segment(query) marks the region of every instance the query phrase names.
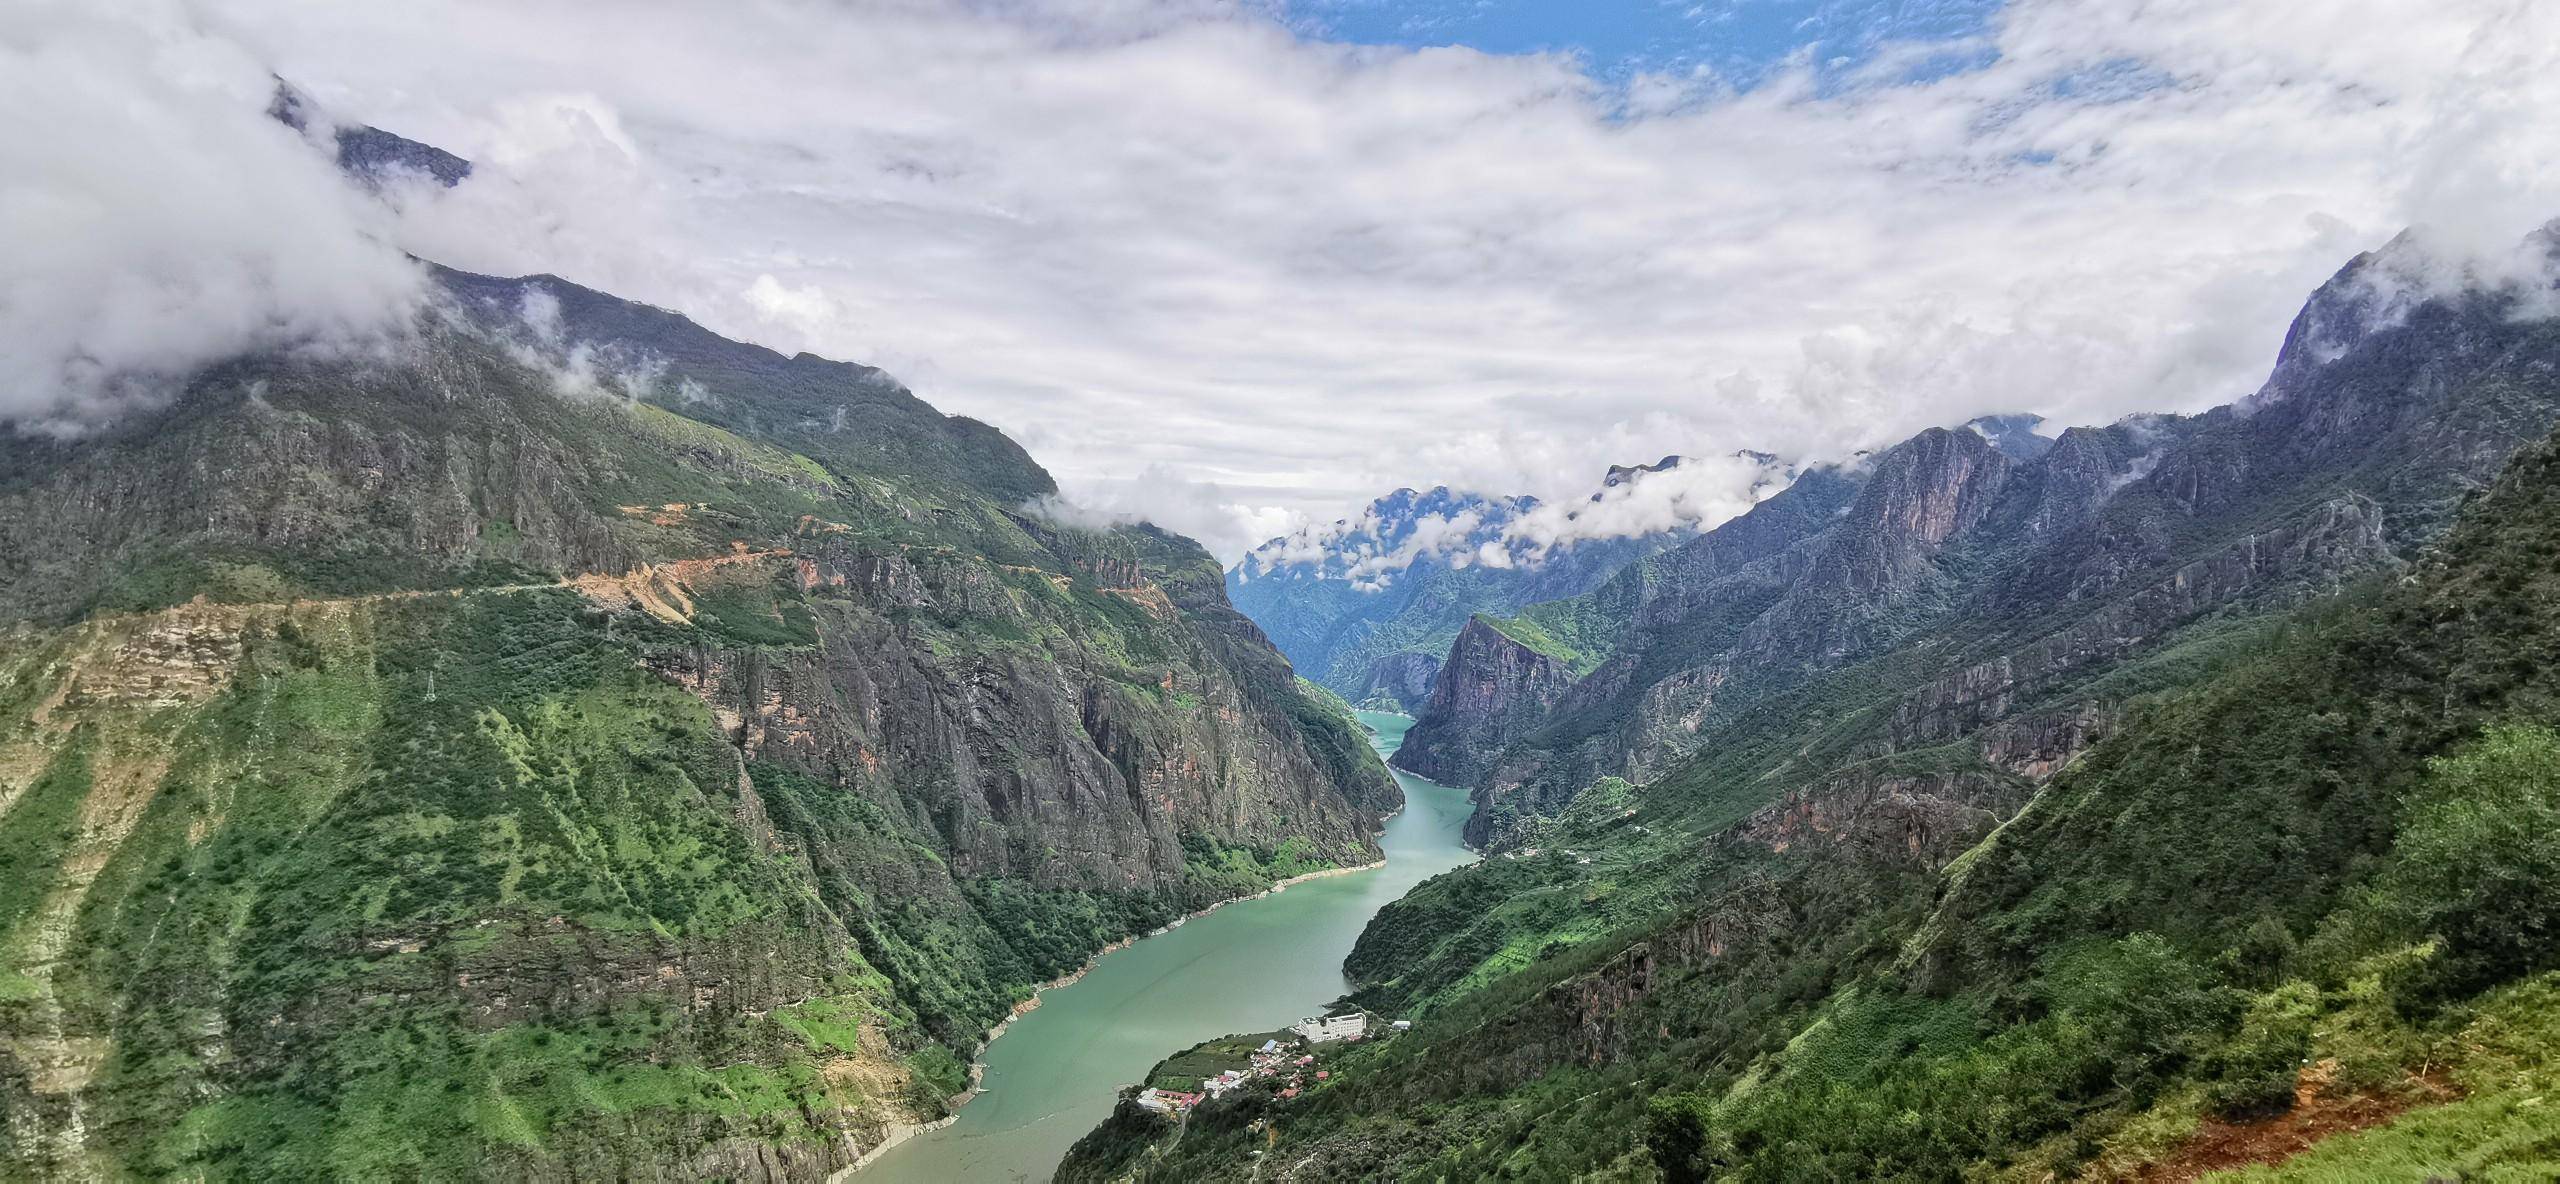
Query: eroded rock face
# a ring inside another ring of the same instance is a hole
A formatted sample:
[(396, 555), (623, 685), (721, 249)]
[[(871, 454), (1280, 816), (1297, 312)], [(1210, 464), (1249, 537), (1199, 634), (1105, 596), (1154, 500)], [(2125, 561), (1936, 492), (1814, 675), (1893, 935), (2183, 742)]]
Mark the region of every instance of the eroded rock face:
[(2041, 699), (2090, 667), (2123, 660), (2146, 647), (2171, 628), (2209, 609), (2232, 605), (2270, 606), (2332, 590), (2349, 575), (2390, 568), (2398, 561), (2384, 536), (2381, 510), (2368, 498), (2351, 495), (2329, 501), (2274, 529), (2246, 535), (2020, 651), (1978, 663), (1913, 690), (1895, 708), (1889, 730), (1896, 748), (1919, 748), (1965, 735)]
[(1848, 847), (1848, 856), (1873, 865), (1903, 864), (1935, 872), (1978, 841), (2028, 799), (2033, 786), (2024, 779), (1981, 770), (1905, 771), (1880, 763), (1846, 769), (1814, 783), (1789, 790), (1784, 797), (1750, 816), (1731, 832), (1730, 841), (1758, 845), (1778, 855), (1809, 844)]
[(1471, 620), (1461, 631), (1414, 726), (1393, 759), (1398, 766), (1448, 784), (1469, 785), (1481, 771), (1488, 754), (1498, 753), (1517, 737), (1520, 723), (1542, 715), (1573, 680), (1572, 671), (1562, 660), (1537, 652), (1479, 618)]
[(1421, 653), (1400, 653), (1381, 658), (1374, 662), (1355, 702), (1367, 702), (1381, 698), (1393, 701), (1409, 713), (1421, 708), (1430, 697), (1442, 664), (1442, 657)]
[[(1655, 782), (1732, 730), (1765, 727), (1783, 702), (1844, 709), (1860, 696), (1885, 696), (1875, 729), (1842, 749), (1866, 756), (1959, 740), (2023, 712), (2065, 709), (2104, 719), (2118, 691), (2076, 689), (2159, 649), (2207, 619), (2262, 614), (2402, 563), (2504, 459), (2551, 424), (2549, 336), (2510, 315), (2506, 296), (2478, 295), (2377, 310), (2363, 259), (2314, 298), (2261, 398), (2192, 418), (2156, 416), (2064, 432), (2048, 449), (2003, 451), (1975, 431), (1928, 431), (1875, 457), (1854, 498), (1826, 516), (1781, 513), (1809, 489), (1803, 480), (1742, 518), (1643, 565), (1664, 587), (1606, 604), (1606, 588), (1579, 600), (1584, 613), (1627, 622), (1599, 667), (1563, 692), (1482, 775), (1487, 813), (1550, 815), (1602, 774)], [(2007, 734), (1983, 743), (2003, 748), (2003, 767), (2050, 770), (2077, 750), (2072, 742), (2026, 744)], [(1782, 544), (1737, 551), (1742, 531), (1761, 520), (1792, 525)]]
[[(902, 634), (889, 615), (901, 609), (965, 612), (1002, 620), (1020, 611), (961, 565), (916, 568), (901, 561), (807, 559), (804, 578), (829, 594), (812, 600), (817, 645), (784, 651), (697, 643), (652, 652), (651, 668), (702, 697), (748, 759), (790, 767), (934, 820), (958, 876), (1018, 878), (1049, 887), (1119, 890), (1176, 886), (1184, 868), (1183, 834), (1206, 836), (1224, 845), (1270, 847), (1298, 838), (1345, 864), (1375, 859), (1373, 791), (1364, 784), (1358, 803), (1313, 761), (1302, 738), (1273, 720), (1203, 646), (1161, 666), (1146, 691), (1006, 652), (954, 661)], [(1123, 572), (1140, 599), (1170, 605), (1153, 585)]]
[(1889, 591), (1921, 574), (1916, 570), (1933, 550), (1987, 518), (2016, 464), (1981, 436), (1970, 432), (1931, 429), (1883, 453), (1875, 462), (1875, 470), (1807, 577), (1813, 588), (1870, 593)]

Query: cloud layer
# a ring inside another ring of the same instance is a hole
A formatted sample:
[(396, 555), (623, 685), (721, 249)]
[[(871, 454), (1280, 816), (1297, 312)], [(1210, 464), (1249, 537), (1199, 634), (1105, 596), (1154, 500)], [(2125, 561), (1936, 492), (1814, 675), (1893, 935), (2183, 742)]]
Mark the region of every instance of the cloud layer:
[(134, 400), (159, 397), (168, 381), (241, 349), (368, 336), (394, 317), (419, 291), (416, 272), (389, 244), (388, 217), (338, 174), (325, 154), (264, 114), (276, 86), (263, 64), (235, 43), (201, 32), (174, 3), (14, 0), (0, 27), (0, 152), (0, 417), (43, 431), (82, 431)]
[[(668, 0), (418, 0), (398, 5), (199, 0), (209, 25), (340, 112), (474, 157), (481, 171), (456, 191), (405, 196), (399, 244), (474, 271), (547, 272), (681, 310), (730, 335), (886, 366), (943, 409), (991, 420), (1030, 446), (1080, 504), (1148, 514), (1233, 556), (1293, 522), (1330, 520), (1384, 488), (1437, 484), (1574, 498), (1607, 463), (1753, 447), (1814, 461), (1990, 411), (2038, 410), (2062, 425), (2225, 402), (2255, 387), (2301, 298), (2346, 258), (2421, 220), (2496, 246), (2560, 209), (2560, 6), (2521, 0), (2018, 0), (1978, 43), (1883, 50), (1861, 66), (1779, 69), (1745, 93), (1697, 73), (1597, 84), (1570, 59), (1334, 45), (1300, 36), (1266, 4), (1187, 0), (754, 0), (716, 7)], [(186, 92), (128, 70), (94, 82), (50, 76), (93, 100), (133, 91), (164, 129), (150, 147), (187, 160)], [(283, 292), (293, 253), (268, 245), (215, 274)], [(352, 214), (296, 206), (304, 215), (227, 228), (258, 239), (343, 227)], [(273, 171), (264, 147), (217, 142), (227, 183)], [(351, 300), (268, 300), (249, 320), (288, 323)], [(1988, 65), (1912, 84), (1912, 63), (1953, 53)], [(239, 259), (165, 234), (144, 257)], [(8, 178), (55, 162), (9, 156)], [(8, 71), (17, 100), (46, 90)]]

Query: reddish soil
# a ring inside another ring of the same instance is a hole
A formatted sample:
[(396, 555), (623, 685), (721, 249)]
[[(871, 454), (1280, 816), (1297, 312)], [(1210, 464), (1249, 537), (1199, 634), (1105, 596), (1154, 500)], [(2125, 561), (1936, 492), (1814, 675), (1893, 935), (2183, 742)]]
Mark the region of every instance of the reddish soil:
[(2325, 1060), (2300, 1071), (2294, 1109), (2269, 1119), (2237, 1123), (2207, 1118), (2175, 1153), (2142, 1173), (2142, 1180), (2176, 1184), (2197, 1180), (2213, 1172), (2280, 1163), (2307, 1150), (2325, 1138), (2375, 1127), (2417, 1106), (2454, 1100), (2459, 1092), (2441, 1077), (2410, 1075), (2405, 1088), (2386, 1094), (2331, 1095), (2325, 1091), (2338, 1066), (2335, 1061)]

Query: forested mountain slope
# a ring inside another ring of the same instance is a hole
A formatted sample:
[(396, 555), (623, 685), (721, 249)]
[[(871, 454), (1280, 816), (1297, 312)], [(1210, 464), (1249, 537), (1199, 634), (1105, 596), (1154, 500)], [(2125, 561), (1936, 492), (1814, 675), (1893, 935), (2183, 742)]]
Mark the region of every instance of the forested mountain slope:
[[(1077, 1172), (1184, 1180), (1258, 1161), (1265, 1177), (1752, 1179), (2187, 1175), (2315, 1147), (2298, 1171), (2353, 1167), (2379, 1178), (2546, 1178), (2560, 1159), (2560, 1132), (2536, 1108), (2556, 1077), (2553, 811), (2560, 810), (2560, 707), (2549, 654), (2560, 635), (2560, 443), (2514, 448), (2560, 419), (2559, 342), (2510, 292), (2375, 301), (2359, 273), (2389, 258), (2359, 260), (2307, 309), (2265, 394), (2198, 419), (2071, 433), (2028, 462), (1954, 433), (1930, 433), (1847, 475), (1837, 522), (1747, 548), (1715, 531), (1640, 568), (1688, 558), (1710, 580), (1672, 585), (1683, 603), (1642, 587), (1626, 624), (1531, 610), (1547, 637), (1618, 635), (1607, 663), (1558, 703), (1680, 641), (1669, 620), (1726, 620), (1709, 677), (1615, 684), (1632, 714), (1586, 734), (1614, 745), (1673, 705), (1700, 720), (1686, 757), (1628, 764), (1502, 821), (1506, 852), (1428, 883), (1375, 920), (1348, 965), (1372, 1007), (1418, 1020), (1413, 1032), (1338, 1058), (1328, 1087), (1288, 1103), (1260, 1097), (1195, 1115), (1178, 1143), (1097, 1137)], [(1488, 804), (1524, 803), (1523, 782), (1491, 786)]]
[[(1719, 760), (1777, 710), (1815, 747), (1769, 783), (1823, 773), (1819, 763), (1966, 742), (2005, 772), (2039, 778), (2102, 733), (2123, 691), (2110, 678), (2216, 630), (2405, 561), (2442, 529), (2453, 507), (2560, 416), (2548, 369), (2560, 358), (2560, 332), (2513, 291), (2432, 292), (2410, 276), (2425, 267), (2406, 240), (2357, 259), (2313, 296), (2288, 338), (2267, 387), (2248, 401), (2191, 418), (2151, 416), (2066, 432), (2045, 448), (2003, 448), (1989, 432), (1932, 430), (1845, 469), (1817, 470), (1724, 527), (1642, 562), (1585, 596), (1524, 610), (1525, 629), (1563, 640), (1591, 670), (1536, 711), (1478, 705), (1505, 718), (1501, 746), (1430, 770), (1480, 791), (1472, 838), (1503, 844), (1603, 775), (1647, 783), (1678, 777), (1695, 753)], [(1445, 722), (1427, 713), (1414, 734), (1418, 752), (1432, 752)]]
[(360, 356), (302, 351), (239, 359), (196, 377), (170, 405), (85, 438), (0, 440), (0, 1176), (818, 1178), (880, 1144), (894, 1126), (941, 1117), (982, 1034), (1030, 991), (1112, 941), (1300, 870), (1376, 859), (1373, 834), (1400, 795), (1349, 719), (1301, 686), (1255, 628), (1226, 604), (1217, 563), (1191, 542), (1143, 527), (1086, 533), (1022, 512), (1050, 477), (992, 427), (939, 414), (877, 371), (727, 342), (676, 316), (544, 277), (512, 281), (437, 271), (438, 296), (401, 341)]

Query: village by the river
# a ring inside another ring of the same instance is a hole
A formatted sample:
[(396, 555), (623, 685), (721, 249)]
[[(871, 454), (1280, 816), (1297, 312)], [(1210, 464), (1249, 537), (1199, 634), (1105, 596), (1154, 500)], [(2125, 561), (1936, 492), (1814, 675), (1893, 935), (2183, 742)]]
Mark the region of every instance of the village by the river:
[[(1334, 1073), (1319, 1064), (1321, 1045), (1361, 1042), (1372, 1034), (1373, 1018), (1368, 1012), (1356, 1011), (1306, 1018), (1285, 1031), (1208, 1041), (1167, 1061), (1132, 1098), (1137, 1106), (1165, 1115), (1182, 1116), (1205, 1101), (1216, 1101), (1235, 1091), (1258, 1086), (1272, 1091), (1275, 1097), (1285, 1101), (1330, 1081)], [(1378, 1026), (1380, 1036), (1410, 1029), (1410, 1021), (1396, 1020)]]

